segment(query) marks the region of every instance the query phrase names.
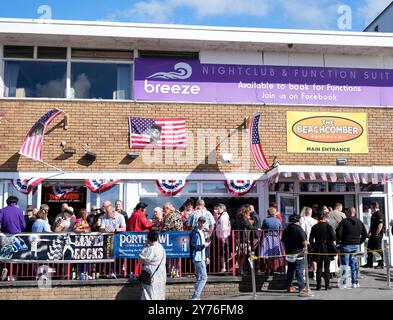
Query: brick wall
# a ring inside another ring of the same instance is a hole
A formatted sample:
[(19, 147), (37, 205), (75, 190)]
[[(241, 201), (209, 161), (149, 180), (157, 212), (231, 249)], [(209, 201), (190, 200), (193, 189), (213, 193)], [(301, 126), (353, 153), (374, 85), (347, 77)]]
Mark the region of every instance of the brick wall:
[[(188, 130), (195, 133), (197, 129), (209, 128), (229, 130), (242, 127), (244, 119), (258, 111), (262, 113), (260, 133), (265, 152), (270, 163), (275, 155), (281, 164), (313, 164), (334, 165), (338, 154), (287, 154), (286, 149), (286, 110), (309, 111), (355, 112), (367, 112), (369, 154), (344, 154), (350, 165), (393, 165), (393, 145), (389, 143), (393, 138), (391, 123), (393, 116), (393, 109), (304, 107), (280, 107), (253, 105), (162, 104), (95, 102), (60, 102), (4, 100), (0, 102), (0, 113), (5, 118), (0, 121), (0, 171), (32, 171), (51, 170), (50, 168), (39, 163), (18, 155), (18, 151), (27, 132), (39, 117), (52, 107), (60, 107), (69, 114), (69, 130), (64, 130), (61, 123), (62, 117), (58, 117), (51, 125), (45, 140), (43, 160), (64, 170), (77, 171), (122, 171), (126, 172), (155, 171), (226, 171), (233, 169), (243, 170), (236, 161), (230, 164), (223, 164), (219, 161), (209, 164), (203, 163), (211, 151), (204, 145), (200, 164), (194, 161), (187, 163), (186, 159), (196, 159), (196, 151), (190, 147), (185, 151), (178, 151), (174, 154), (158, 151), (156, 155), (162, 156), (162, 160), (153, 164), (145, 164), (142, 156), (130, 162), (126, 157), (129, 150), (129, 138), (128, 117), (185, 117)], [(248, 147), (240, 140), (231, 142), (244, 150), (235, 157), (248, 160), (252, 171), (258, 171), (249, 159)], [(97, 153), (97, 160), (91, 164), (85, 161), (82, 146), (86, 144)], [(68, 147), (74, 147), (78, 153), (66, 159), (60, 147), (61, 140), (66, 141)], [(216, 138), (213, 149), (217, 148), (219, 154), (224, 151), (226, 140)], [(173, 157), (177, 162), (170, 161)]]
[[(63, 281), (53, 281), (52, 288), (46, 289), (38, 289), (36, 282), (0, 283), (0, 300), (85, 300), (139, 300), (141, 296), (141, 286), (135, 281), (130, 282), (125, 280), (102, 280), (86, 282), (74, 281), (67, 282)], [(251, 291), (250, 278), (245, 283), (240, 277), (209, 277), (209, 281), (204, 288), (202, 298), (211, 296), (230, 295)], [(166, 288), (166, 300), (189, 300), (194, 292), (194, 280), (184, 279), (169, 279)]]

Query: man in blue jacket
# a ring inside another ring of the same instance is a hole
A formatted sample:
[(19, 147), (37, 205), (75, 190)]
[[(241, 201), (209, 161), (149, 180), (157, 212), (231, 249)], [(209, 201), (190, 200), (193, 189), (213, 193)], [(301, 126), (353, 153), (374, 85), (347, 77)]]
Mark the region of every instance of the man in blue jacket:
[(196, 274), (196, 281), (194, 294), (192, 296), (191, 300), (200, 300), (200, 296), (205, 285), (207, 280), (207, 273), (206, 266), (207, 254), (206, 249), (210, 244), (211, 242), (205, 240), (204, 232), (203, 230), (206, 219), (204, 216), (200, 216), (197, 221), (197, 225), (192, 231), (190, 237), (190, 254), (195, 266)]

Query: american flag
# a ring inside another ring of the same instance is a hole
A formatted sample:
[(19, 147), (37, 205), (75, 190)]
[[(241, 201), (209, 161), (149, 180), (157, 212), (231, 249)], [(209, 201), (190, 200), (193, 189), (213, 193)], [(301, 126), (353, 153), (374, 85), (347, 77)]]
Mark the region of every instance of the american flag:
[(353, 182), (356, 184), (359, 184), (360, 182), (359, 173), (352, 173)]
[(167, 147), (186, 148), (186, 127), (184, 118), (137, 118), (129, 117), (130, 135), (130, 148), (142, 149), (145, 148), (158, 148)]
[(368, 184), (368, 174), (366, 173), (361, 173), (360, 176), (360, 180), (362, 184)]
[(350, 173), (343, 173), (342, 176), (343, 174), (343, 179), (345, 183), (350, 183), (352, 180)]
[(268, 170), (270, 167), (265, 157), (262, 146), (260, 141), (259, 132), (259, 126), (260, 114), (255, 114), (250, 118), (249, 123), (249, 143), (252, 156), (257, 167), (262, 170)]
[(41, 117), (33, 126), (30, 130), (25, 138), (20, 150), (19, 153), (20, 154), (38, 161), (42, 161), (43, 157), (42, 156), (43, 151), (44, 135), (46, 130), (49, 124), (60, 114), (64, 112), (56, 108), (50, 110)]
[(304, 172), (298, 172), (297, 175), (298, 175), (298, 179), (301, 180), (305, 180), (305, 176)]
[(320, 172), (321, 179), (324, 181), (325, 181), (329, 180), (327, 178), (327, 176), (325, 172)]
[(372, 184), (378, 184), (378, 179), (379, 181), (378, 176), (378, 175), (377, 173), (373, 173), (372, 172), (371, 177)]
[(310, 172), (308, 173), (309, 175), (310, 180), (316, 180), (316, 176), (314, 172)]
[(329, 176), (332, 182), (336, 182), (337, 180), (337, 176), (335, 172), (331, 172), (330, 171)]

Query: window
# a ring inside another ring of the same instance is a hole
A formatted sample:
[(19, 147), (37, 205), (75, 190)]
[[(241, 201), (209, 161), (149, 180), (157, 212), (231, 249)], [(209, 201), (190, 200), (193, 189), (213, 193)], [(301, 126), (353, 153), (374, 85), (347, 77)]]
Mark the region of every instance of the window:
[(329, 183), (329, 191), (332, 192), (355, 192), (355, 185), (352, 183)]
[(111, 201), (113, 208), (116, 200), (119, 200), (120, 190), (120, 185), (118, 184), (116, 185), (110, 189), (101, 193), (100, 194), (100, 199), (101, 205), (103, 201), (107, 201), (107, 200)]
[(300, 191), (303, 192), (325, 192), (326, 190), (326, 183), (300, 183)]
[(65, 60), (67, 57), (67, 48), (51, 47), (38, 47), (37, 50), (37, 58), (40, 59), (61, 59)]
[(131, 99), (131, 64), (100, 63), (78, 62), (73, 62), (71, 68), (71, 98), (86, 99), (113, 99), (118, 100)]
[(4, 46), (4, 55), (3, 53), (4, 58), (33, 58), (34, 56), (34, 47), (32, 46)]
[(102, 59), (118, 60), (122, 60), (131, 61), (133, 58), (133, 52), (131, 51), (113, 50), (91, 49), (83, 49), (73, 48), (72, 51), (71, 55), (72, 59), (97, 59), (104, 60)]
[(5, 97), (32, 97), (63, 98), (65, 97), (66, 85), (66, 62), (32, 61), (5, 61)]
[(279, 182), (281, 183), (271, 184), (269, 186), (269, 191), (272, 192), (294, 192), (294, 183), (292, 182)]
[(153, 216), (153, 212), (155, 207), (160, 207), (162, 208), (165, 203), (168, 202), (172, 203), (175, 208), (181, 211), (184, 209), (184, 204), (188, 199), (192, 199), (195, 205), (197, 198), (191, 198), (187, 196), (182, 196), (178, 197), (178, 196), (173, 197), (159, 196), (157, 197), (142, 197), (140, 198), (140, 202), (146, 203), (148, 205), (147, 209), (148, 217), (151, 219)]
[(199, 53), (197, 52), (191, 52), (171, 51), (166, 51), (146, 50), (140, 50), (139, 53), (139, 57), (144, 58), (168, 58), (189, 59), (199, 59)]
[[(19, 199), (18, 204), (19, 208), (21, 208), (25, 213), (26, 208), (28, 204), (28, 195), (25, 194), (20, 192), (16, 189), (12, 183), (9, 183), (8, 186), (8, 197), (12, 196), (16, 196)], [(37, 198), (36, 194), (35, 197), (36, 198)]]
[(378, 191), (383, 192), (384, 190), (384, 185), (380, 184), (375, 184), (369, 183), (367, 184), (360, 184), (360, 191), (365, 192), (374, 192)]
[(228, 192), (226, 187), (223, 182), (218, 182), (214, 183), (203, 183), (203, 193), (213, 194), (216, 193), (220, 193), (227, 194)]

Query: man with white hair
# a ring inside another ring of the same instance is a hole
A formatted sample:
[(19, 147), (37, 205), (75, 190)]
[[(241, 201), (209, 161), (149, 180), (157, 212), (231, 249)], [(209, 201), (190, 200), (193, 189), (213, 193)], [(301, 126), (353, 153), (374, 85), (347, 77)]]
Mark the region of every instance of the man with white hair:
[(204, 200), (202, 199), (198, 199), (196, 203), (196, 205), (195, 209), (190, 215), (188, 218), (188, 226), (189, 226), (193, 229), (197, 227), (198, 225), (198, 220), (201, 216), (205, 217), (206, 222), (204, 224), (203, 228), (205, 235), (205, 239), (206, 239), (210, 238), (214, 230), (215, 221), (213, 216), (211, 212), (206, 209)]

